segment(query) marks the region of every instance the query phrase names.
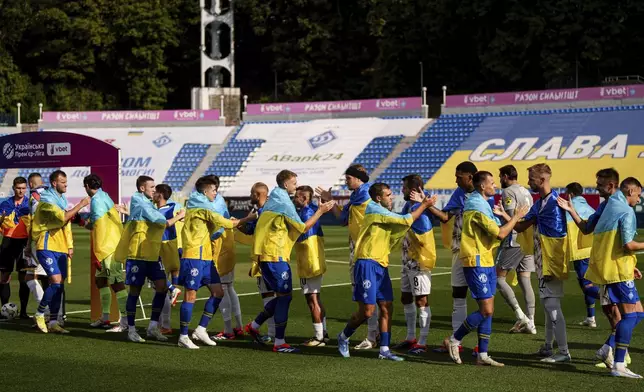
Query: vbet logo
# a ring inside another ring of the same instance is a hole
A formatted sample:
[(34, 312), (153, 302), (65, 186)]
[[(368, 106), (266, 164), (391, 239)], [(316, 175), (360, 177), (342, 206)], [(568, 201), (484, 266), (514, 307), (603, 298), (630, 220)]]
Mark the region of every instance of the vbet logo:
[(171, 143), (172, 141), (172, 139), (167, 135), (163, 135), (158, 138), (154, 140), (153, 141), (152, 143), (158, 148), (159, 148)]
[(625, 97), (632, 96), (636, 94), (635, 88), (628, 88), (624, 86), (620, 87), (600, 87), (600, 96), (605, 97), (612, 98), (610, 97), (620, 98)]
[(67, 156), (71, 155), (71, 144), (69, 143), (47, 143), (47, 149), (46, 147), (47, 155), (50, 156)]
[(56, 120), (60, 122), (86, 121), (88, 116), (84, 113), (80, 112), (57, 112), (56, 115)]
[(394, 109), (405, 108), (407, 103), (406, 104), (406, 100), (402, 99), (403, 100), (395, 99), (378, 99), (376, 102), (376, 108), (380, 109), (389, 110)]
[(337, 136), (331, 131), (329, 130), (323, 133), (312, 137), (307, 140), (312, 149), (315, 149), (325, 145), (337, 139)]
[(470, 105), (479, 105), (494, 104), (495, 102), (495, 97), (490, 95), (491, 96), (485, 95), (465, 95), (464, 98), (464, 103), (469, 106)]
[(174, 111), (173, 116), (174, 120), (196, 120), (203, 119), (204, 115), (203, 112), (195, 110), (180, 110), (178, 111)]

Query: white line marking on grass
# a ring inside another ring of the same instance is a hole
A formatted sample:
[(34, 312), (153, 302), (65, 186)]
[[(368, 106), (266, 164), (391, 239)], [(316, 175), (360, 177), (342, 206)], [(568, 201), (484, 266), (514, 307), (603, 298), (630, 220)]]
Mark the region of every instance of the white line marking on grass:
[[(326, 262), (329, 263), (341, 264), (348, 265), (349, 263), (350, 262), (337, 260), (330, 259), (326, 259)], [(389, 267), (402, 267), (402, 265), (396, 264), (389, 264)], [(451, 271), (451, 267), (434, 267), (434, 269), (450, 269)]]
[(329, 248), (325, 248), (325, 251), (332, 251), (343, 250), (347, 250), (350, 248), (347, 246), (343, 247)]

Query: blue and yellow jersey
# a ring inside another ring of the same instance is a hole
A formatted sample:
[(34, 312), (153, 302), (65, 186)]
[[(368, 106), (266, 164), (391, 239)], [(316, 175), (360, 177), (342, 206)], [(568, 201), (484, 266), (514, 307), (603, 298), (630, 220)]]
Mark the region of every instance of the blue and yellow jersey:
[(636, 255), (625, 250), (623, 246), (634, 240), (637, 230), (636, 216), (633, 208), (629, 206), (623, 193), (619, 191), (610, 197), (595, 227), (594, 232), (593, 244), (590, 255), (589, 267), (586, 273), (585, 278), (597, 284), (608, 284), (634, 280), (634, 270), (637, 260)]
[(124, 262), (129, 259), (134, 260), (153, 262), (158, 262), (163, 235), (165, 231), (167, 223), (166, 217), (156, 209), (152, 201), (146, 197), (143, 193), (138, 192), (133, 195), (130, 204), (130, 216), (125, 226), (115, 254), (116, 261)]
[[(436, 252), (436, 248), (432, 224), (429, 211), (425, 211), (412, 225), (405, 238), (403, 246), (402, 257), (403, 261), (412, 261), (416, 263), (421, 271), (431, 271), (435, 266), (437, 257)], [(420, 207), (420, 203), (407, 201), (403, 207), (402, 212), (403, 215), (410, 213)]]
[[(236, 263), (235, 252), (235, 235), (233, 229), (227, 229), (221, 228), (211, 236), (213, 256), (219, 275), (225, 275), (233, 271)], [(216, 211), (226, 219), (230, 219), (230, 214), (225, 199), (218, 193), (213, 203)]]
[(254, 220), (247, 222), (243, 225), (234, 230), (234, 240), (242, 244), (250, 246), (251, 248), (250, 250), (251, 268), (249, 272), (249, 276), (254, 277), (260, 277), (261, 273), (257, 259), (254, 252), (254, 234), (258, 219), (261, 214), (263, 210), (263, 206), (256, 211), (258, 218)]
[(389, 264), (389, 256), (391, 249), (395, 247), (399, 241), (403, 239), (413, 222), (411, 214), (402, 215), (391, 212), (376, 202), (371, 201), (367, 204), (364, 220), (356, 243), (355, 254), (356, 259), (370, 259), (377, 262), (386, 268)]
[(1, 226), (3, 237), (21, 239), (29, 238), (29, 227), (31, 219), (29, 201), (29, 197), (25, 195), (17, 204), (13, 196), (6, 199), (0, 203), (0, 213), (5, 216)]
[(182, 233), (183, 254), (183, 258), (209, 261), (213, 261), (213, 253), (211, 239), (211, 235), (222, 227), (230, 230), (233, 226), (232, 221), (223, 217), (215, 211), (213, 204), (209, 201), (205, 195), (194, 191), (190, 196), (188, 200)]
[[(306, 279), (316, 277), (326, 272), (326, 265), (324, 247), (324, 236), (320, 222), (318, 221), (306, 232), (301, 235), (297, 240), (295, 247), (297, 261), (298, 277)], [(298, 213), (301, 220), (305, 222), (313, 216), (318, 211), (318, 205), (311, 204), (300, 209)]]
[(296, 241), (305, 230), (305, 223), (300, 219), (290, 198), (286, 190), (279, 188), (275, 188), (270, 194), (268, 200), (258, 221), (255, 230), (253, 251), (259, 262), (272, 262), (289, 261), (292, 249)]
[(473, 192), (465, 202), (464, 208), (463, 219), (459, 257), (464, 267), (493, 267), (495, 264), (495, 257), (497, 249), (501, 243), (498, 237), (500, 229), (500, 222), (498, 218), (494, 216), (492, 209), (486, 199), (478, 192)]
[[(584, 235), (579, 229), (570, 214), (566, 212), (567, 226), (568, 250), (568, 257), (569, 261), (574, 261), (587, 259), (589, 258), (592, 244), (592, 234)], [(584, 220), (588, 220), (595, 212), (588, 204), (585, 198), (581, 196), (571, 198), (571, 200), (575, 210), (580, 217)]]
[(536, 225), (534, 247), (535, 262), (537, 269), (538, 277), (548, 276), (552, 276), (563, 281), (568, 278), (568, 258), (567, 227), (565, 213), (558, 205), (556, 200), (558, 196), (557, 192), (553, 191), (544, 198), (538, 199), (524, 218), (527, 221), (535, 219)]
[(349, 261), (352, 265), (355, 260), (354, 256), (355, 246), (365, 214), (366, 208), (370, 200), (369, 189), (372, 183), (365, 183), (351, 193), (349, 201), (343, 208), (341, 216), (341, 221), (344, 226), (348, 226), (349, 236)]
[(65, 196), (60, 194), (53, 188), (49, 188), (41, 193), (39, 202), (33, 217), (32, 226), (32, 240), (36, 242), (36, 250), (46, 250), (63, 253), (67, 253), (69, 249), (73, 247), (73, 242), (71, 234), (71, 227), (65, 219), (65, 211), (68, 205)]
[(121, 237), (123, 230), (120, 215), (115, 208), (112, 200), (108, 194), (100, 189), (91, 197), (89, 220), (86, 227), (91, 230), (91, 237), (94, 254), (99, 261), (104, 260), (115, 252)]
[[(179, 221), (172, 226), (166, 228), (163, 234), (160, 250), (160, 257), (165, 266), (173, 266), (172, 269), (180, 265), (180, 256), (179, 249), (181, 249), (181, 233), (184, 223)], [(163, 214), (167, 220), (173, 219), (182, 209), (180, 204), (172, 200), (168, 200), (167, 204), (157, 209)]]

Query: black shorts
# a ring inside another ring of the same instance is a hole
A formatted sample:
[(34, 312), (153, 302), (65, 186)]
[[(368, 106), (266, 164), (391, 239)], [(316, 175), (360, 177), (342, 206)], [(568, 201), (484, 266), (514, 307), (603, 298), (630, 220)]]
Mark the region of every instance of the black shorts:
[(14, 264), (15, 266), (15, 270), (22, 271), (27, 266), (23, 256), (23, 249), (27, 246), (28, 240), (27, 238), (16, 238), (4, 237), (0, 246), (0, 271), (10, 273), (14, 271)]

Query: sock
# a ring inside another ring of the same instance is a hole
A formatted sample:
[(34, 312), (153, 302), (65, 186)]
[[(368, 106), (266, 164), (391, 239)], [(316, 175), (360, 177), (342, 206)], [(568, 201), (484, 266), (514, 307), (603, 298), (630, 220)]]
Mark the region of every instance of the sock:
[(100, 288), (99, 291), (100, 299), (102, 310), (103, 317), (102, 318), (103, 321), (109, 321), (110, 310), (111, 306), (112, 294), (110, 289), (107, 285), (106, 287)]
[(176, 286), (177, 286), (179, 281), (179, 277), (178, 275), (176, 276), (172, 275), (171, 278), (171, 285)]
[(420, 335), (418, 343), (420, 345), (426, 345), (426, 341), (429, 333), (431, 318), (431, 309), (428, 305), (427, 307), (421, 307), (417, 310), (419, 310), (419, 321)]
[(555, 340), (558, 346), (559, 352), (566, 355), (568, 352), (567, 336), (564, 316), (561, 307), (560, 298), (544, 298), (544, 308), (550, 315), (551, 324), (553, 328)]
[(605, 345), (609, 346), (614, 349), (615, 349), (615, 343), (616, 329), (612, 329), (612, 331), (611, 333), (605, 342)]
[(599, 287), (595, 286), (591, 286), (589, 287), (583, 287), (584, 296), (584, 300), (586, 305), (587, 313), (588, 318), (595, 318), (595, 305), (596, 301), (599, 297)]
[(324, 333), (323, 324), (321, 323), (313, 323), (313, 326), (315, 337), (318, 341), (322, 341), (324, 338)]
[(289, 308), (292, 297), (291, 295), (286, 295), (284, 296), (278, 296), (274, 314), (275, 322), (275, 329), (276, 345), (277, 343), (277, 339), (284, 339), (285, 335), (285, 330), (287, 325)]
[(137, 308), (137, 304), (139, 296), (137, 295), (129, 295), (129, 293), (126, 302), (126, 309), (128, 324), (129, 327), (133, 328), (135, 325), (135, 319)]
[(128, 295), (127, 290), (123, 289), (115, 293), (120, 314), (120, 318), (126, 316), (127, 312), (126, 307), (127, 307), (127, 303)]
[(52, 283), (45, 291), (42, 299), (38, 307), (37, 314), (39, 315), (43, 315), (45, 311), (49, 306), (53, 298), (57, 293), (60, 289), (60, 284), (56, 283)]
[(275, 313), (277, 304), (277, 297), (264, 298), (269, 300), (268, 301), (264, 301), (265, 305), (264, 306), (264, 310), (258, 314), (254, 321), (258, 327), (255, 327), (255, 323), (252, 327), (258, 329), (264, 322), (270, 318), (274, 318)]
[(536, 302), (535, 295), (531, 284), (531, 280), (529, 276), (524, 276), (519, 273), (518, 281), (524, 296), (526, 314), (531, 321), (534, 321)]
[(44, 291), (42, 287), (36, 279), (32, 279), (34, 280), (27, 281), (26, 283), (34, 298), (37, 303), (41, 303), (39, 302), (43, 299)]
[(61, 283), (61, 288), (60, 293), (61, 297), (60, 302), (61, 300), (61, 305), (57, 314), (58, 314), (58, 319), (63, 320), (66, 313), (65, 308), (66, 300), (66, 296), (65, 287), (64, 283)]
[(237, 328), (243, 328), (243, 322), (240, 303), (238, 295), (232, 283), (227, 286), (227, 293), (230, 297), (231, 311), (235, 319), (236, 324)]
[(624, 363), (626, 353), (631, 340), (633, 330), (637, 323), (638, 317), (637, 313), (627, 313), (622, 315), (622, 319), (617, 323), (615, 341), (616, 347), (614, 359), (615, 363)]
[(515, 313), (516, 320), (523, 320), (525, 317), (525, 315), (521, 309), (513, 290), (507, 282), (505, 276), (497, 276), (497, 287), (501, 295), (505, 300), (506, 302)]
[(341, 331), (340, 337), (345, 340), (347, 340), (355, 333), (355, 329), (350, 327), (349, 323), (347, 323), (347, 324), (342, 332)]
[(323, 317), (322, 321), (324, 334), (327, 334), (327, 328), (326, 317)]
[(188, 335), (188, 330), (191, 319), (194, 306), (194, 303), (190, 303), (185, 301), (181, 304), (180, 315), (180, 334), (186, 336)]
[(390, 338), (390, 332), (380, 331), (380, 353), (385, 353), (389, 352)]
[(171, 297), (169, 296), (165, 296), (165, 300), (164, 305), (162, 309), (160, 320), (161, 327), (164, 329), (170, 329), (171, 327)]
[(466, 319), (467, 317), (467, 305), (466, 298), (453, 298), (452, 326), (453, 332), (456, 332)]
[(233, 334), (232, 323), (232, 310), (231, 305), (230, 296), (228, 292), (225, 288), (226, 285), (224, 285), (224, 296), (222, 300), (220, 305), (221, 313), (224, 323), (224, 332), (227, 334)]
[(208, 325), (214, 314), (217, 310), (222, 300), (222, 298), (211, 296), (206, 302), (202, 316), (198, 325), (206, 329)]
[(462, 324), (453, 335), (455, 339), (460, 342), (469, 332), (478, 327), (485, 318), (478, 310), (468, 315)]
[[(553, 323), (550, 312), (548, 312), (544, 307), (544, 314), (545, 322), (544, 320), (545, 334), (545, 344), (546, 348), (552, 349), (553, 348), (554, 336), (554, 330)], [(543, 300), (542, 303), (543, 305)]]
[(404, 304), (404, 313), (406, 322), (407, 330), (407, 335), (405, 340), (410, 341), (416, 340), (416, 322), (417, 312), (415, 304), (411, 303), (412, 304)]
[[(595, 318), (595, 299), (591, 297), (587, 296), (585, 296), (586, 305), (587, 315), (588, 318)], [(592, 303), (589, 303), (590, 300), (592, 300)]]
[[(23, 277), (23, 278), (19, 283), (19, 297), (21, 306), (20, 309), (20, 314), (23, 315), (27, 315), (27, 308), (29, 300), (30, 290)], [(23, 274), (25, 273), (20, 273)]]
[(379, 329), (379, 310), (377, 306), (376, 309), (373, 314), (372, 317), (367, 320), (368, 326), (368, 336), (367, 336), (370, 341), (376, 342)]
[(479, 353), (488, 353), (488, 346), (490, 337), (492, 330), (492, 316), (488, 316), (483, 319), (479, 325), (477, 330), (478, 334), (478, 347)]
[(3, 305), (9, 302), (10, 297), (11, 293), (10, 284), (8, 283), (2, 283), (4, 284), (0, 284), (0, 301), (2, 305)]
[(638, 316), (637, 323), (636, 325), (640, 323), (640, 322), (644, 320), (644, 312), (638, 312), (637, 314)]
[(167, 294), (167, 292), (155, 292), (152, 302), (151, 321), (158, 322), (160, 317), (161, 312), (163, 308)]
[(53, 316), (60, 314), (58, 313), (61, 309), (61, 305), (63, 297), (64, 286), (63, 284), (59, 284), (59, 288), (53, 296), (49, 305), (50, 310), (51, 314), (51, 319), (56, 319), (58, 318)]

